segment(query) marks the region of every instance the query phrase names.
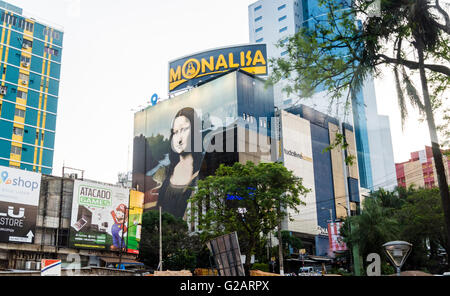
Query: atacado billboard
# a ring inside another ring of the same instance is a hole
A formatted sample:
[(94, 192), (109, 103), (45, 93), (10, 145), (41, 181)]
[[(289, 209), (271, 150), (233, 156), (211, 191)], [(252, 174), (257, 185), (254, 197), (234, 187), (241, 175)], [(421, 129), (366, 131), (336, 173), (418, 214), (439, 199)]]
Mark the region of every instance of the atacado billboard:
[(85, 248), (105, 250), (119, 250), (126, 247), (128, 220), (129, 189), (104, 184), (85, 181), (75, 180), (74, 185), (71, 222), (70, 235), (70, 246), (76, 248)]
[(35, 232), (41, 181), (41, 174), (7, 167), (0, 166), (0, 242), (11, 243), (33, 243)]

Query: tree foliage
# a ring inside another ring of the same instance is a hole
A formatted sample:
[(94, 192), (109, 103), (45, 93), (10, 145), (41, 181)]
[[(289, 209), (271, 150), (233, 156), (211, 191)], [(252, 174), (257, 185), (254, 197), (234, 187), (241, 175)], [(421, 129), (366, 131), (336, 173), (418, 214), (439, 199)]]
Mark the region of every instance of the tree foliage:
[(353, 216), (346, 220), (341, 232), (345, 242), (351, 246), (357, 244), (364, 259), (371, 253), (378, 253), (388, 262), (382, 245), (388, 241), (397, 240), (404, 240), (413, 244), (412, 252), (405, 265), (405, 269), (416, 270), (423, 270), (427, 272), (442, 273), (444, 267), (441, 263), (442, 259), (439, 255), (439, 248), (447, 249), (447, 242), (444, 215), (440, 202), (439, 190), (437, 188), (427, 189), (422, 188), (418, 189), (411, 187), (407, 189), (400, 187), (391, 192), (381, 189), (372, 193), (363, 201), (363, 210), (360, 216)]
[(406, 267), (419, 267), (426, 268), (429, 272), (442, 273), (442, 266), (439, 266), (440, 259), (438, 255), (440, 248), (445, 248), (448, 255), (449, 251), (447, 248), (447, 239), (445, 230), (444, 215), (440, 202), (439, 190), (437, 188), (429, 189), (424, 189), (409, 189), (409, 195), (406, 197), (405, 202), (396, 216), (399, 222), (402, 227), (400, 237), (404, 240), (412, 243), (414, 246), (411, 256)]
[(191, 216), (193, 220), (197, 221), (201, 236), (203, 241), (228, 233), (236, 231), (238, 235), (241, 252), (246, 256), (245, 269), (249, 271), (251, 254), (255, 254), (255, 249), (267, 234), (275, 229), (286, 216), (290, 220), (289, 212), (298, 212), (298, 207), (304, 203), (299, 198), (305, 195), (309, 190), (302, 185), (302, 179), (297, 177), (280, 163), (261, 163), (257, 165), (251, 162), (244, 164), (236, 163), (232, 166), (221, 165), (214, 174), (199, 181), (197, 191), (191, 199)]
[[(189, 235), (186, 222), (168, 213), (162, 212), (162, 240), (163, 252), (162, 256), (164, 269), (178, 270), (185, 269), (193, 269), (196, 267), (209, 267), (209, 253), (196, 235)], [(155, 210), (151, 210), (144, 213), (142, 224), (142, 237), (140, 245), (140, 252), (139, 257), (146, 265), (156, 269), (159, 263), (159, 211)]]
[[(318, 0), (323, 13), (306, 21), (303, 27), (293, 36), (279, 42), (278, 46), (287, 51), (287, 55), (270, 61), (273, 71), (268, 83), (275, 83), (281, 80), (288, 81), (285, 91), (306, 99), (319, 90), (327, 90), (330, 100), (330, 106), (336, 104), (354, 107), (361, 103), (356, 99), (368, 77), (381, 75), (386, 66), (390, 67), (394, 74), (399, 107), (403, 126), (408, 114), (407, 102), (417, 108), (422, 116), (426, 118), (431, 141), (442, 205), (444, 210), (448, 245), (446, 249), (450, 249), (450, 197), (441, 149), (438, 138), (438, 131), (443, 137), (448, 137), (448, 125), (440, 126), (436, 125), (435, 117), (440, 116), (439, 110), (444, 108), (442, 121), (448, 122), (448, 112), (446, 108), (444, 92), (448, 91), (450, 84), (450, 16), (437, 0)], [(420, 78), (421, 91), (417, 91), (414, 81), (415, 76)], [(338, 142), (330, 146), (342, 145)], [(372, 9), (376, 4), (380, 6)]]
[[(287, 42), (280, 40), (278, 46), (289, 52), (283, 58), (271, 59), (273, 71), (269, 82), (275, 83), (281, 80), (290, 81), (284, 91), (306, 98), (311, 96), (315, 91), (323, 89), (329, 92), (332, 103), (344, 98), (346, 105), (350, 105), (351, 99), (355, 99), (368, 75), (380, 75), (385, 64), (392, 67), (396, 78), (399, 103), (403, 119), (407, 116), (405, 93), (412, 103), (423, 112), (424, 106), (410, 76), (419, 68), (419, 62), (413, 59), (408, 53), (417, 46), (418, 39), (423, 43), (427, 60), (432, 60), (424, 65), (429, 75), (430, 82), (433, 86), (434, 100), (438, 101), (439, 95), (448, 88), (450, 81), (449, 21), (447, 13), (441, 7), (439, 1), (415, 0), (383, 0), (375, 13), (371, 8), (380, 0), (357, 0), (351, 1), (318, 0), (325, 15), (316, 17), (309, 21), (295, 35), (288, 38)], [(444, 18), (445, 25), (439, 22)]]
[(290, 231), (286, 231), (285, 230), (281, 231), (281, 232), (283, 248), (283, 256), (286, 257), (290, 254), (290, 248), (295, 248), (293, 249), (299, 250), (303, 248), (303, 243), (301, 239), (292, 235)]
[(361, 215), (353, 216), (346, 220), (341, 230), (344, 240), (349, 246), (358, 245), (360, 253), (364, 258), (371, 253), (383, 254), (384, 252), (382, 246), (385, 243), (392, 240), (398, 240), (400, 230), (400, 226), (398, 222), (392, 214), (392, 208), (384, 207), (382, 200), (373, 196), (369, 196), (363, 202), (363, 210)]

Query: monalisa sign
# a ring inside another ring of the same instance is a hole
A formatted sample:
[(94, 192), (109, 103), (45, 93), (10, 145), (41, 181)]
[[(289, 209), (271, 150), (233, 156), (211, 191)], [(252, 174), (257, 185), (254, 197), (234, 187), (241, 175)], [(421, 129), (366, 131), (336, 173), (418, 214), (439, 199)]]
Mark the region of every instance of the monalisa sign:
[(248, 45), (239, 46), (210, 50), (185, 57), (169, 62), (169, 92), (180, 90), (193, 86), (215, 75), (220, 74), (235, 69), (241, 69), (249, 73), (256, 75), (267, 75), (267, 56), (265, 44)]

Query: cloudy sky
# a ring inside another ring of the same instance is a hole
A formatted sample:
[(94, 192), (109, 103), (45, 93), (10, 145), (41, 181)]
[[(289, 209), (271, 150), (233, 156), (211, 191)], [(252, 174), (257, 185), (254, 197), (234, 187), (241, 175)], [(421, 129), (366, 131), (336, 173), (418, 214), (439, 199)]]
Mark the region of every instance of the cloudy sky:
[[(154, 92), (166, 99), (168, 90), (168, 60), (211, 48), (248, 43), (248, 6), (253, 0), (173, 0), (167, 1), (147, 0), (10, 0), (8, 2), (23, 8), (27, 16), (34, 15), (36, 19), (64, 27), (64, 37), (53, 174), (61, 176), (62, 165), (85, 170), (85, 178), (110, 183), (117, 182), (117, 173), (132, 169), (132, 159), (133, 113), (141, 106), (145, 106)], [(429, 141), (426, 124), (418, 122), (413, 112), (405, 130), (401, 130), (395, 90), (392, 85), (392, 76), (386, 72), (385, 80), (376, 81), (379, 114), (390, 115), (395, 161), (406, 161), (411, 151), (421, 150)]]

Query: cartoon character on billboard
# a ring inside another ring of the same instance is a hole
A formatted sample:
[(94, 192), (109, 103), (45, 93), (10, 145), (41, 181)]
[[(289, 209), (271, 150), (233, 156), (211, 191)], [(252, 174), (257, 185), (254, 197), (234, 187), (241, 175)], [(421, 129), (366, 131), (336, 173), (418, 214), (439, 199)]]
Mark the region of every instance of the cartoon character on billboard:
[(115, 211), (110, 211), (114, 221), (114, 223), (111, 228), (112, 240), (113, 243), (110, 248), (112, 250), (119, 250), (122, 248), (126, 248), (126, 245), (124, 239), (126, 235), (127, 231), (127, 227), (126, 223), (128, 218), (128, 209), (124, 204), (120, 204)]
[(173, 119), (169, 141), (170, 145), (168, 156), (167, 166), (161, 167), (146, 174), (150, 174), (161, 185), (151, 190), (151, 194), (158, 194), (157, 203), (157, 207), (161, 206), (163, 210), (177, 217), (183, 217), (187, 207), (187, 201), (193, 191), (189, 188), (194, 186), (199, 172), (203, 154), (200, 147), (200, 151), (194, 151), (194, 140), (202, 141), (201, 128), (201, 122), (194, 109), (187, 107), (178, 111)]

